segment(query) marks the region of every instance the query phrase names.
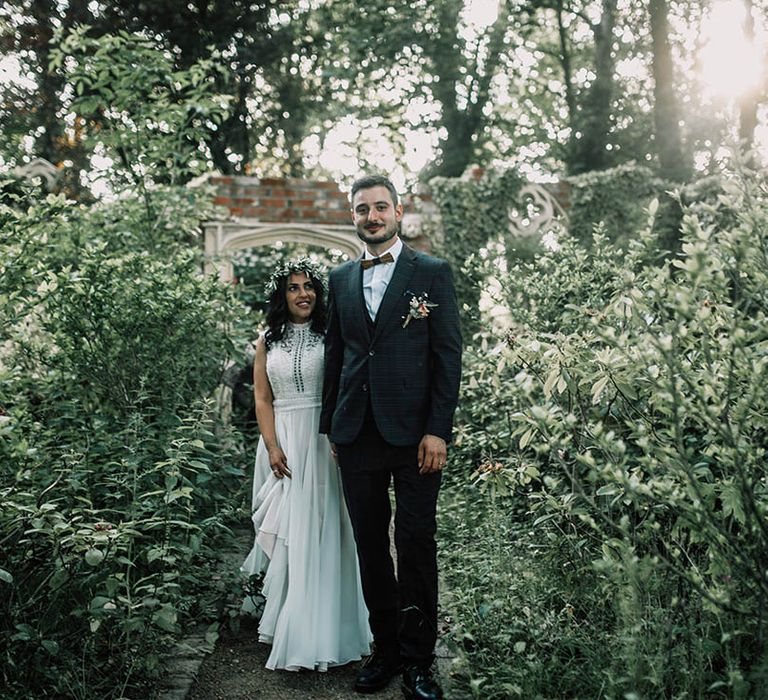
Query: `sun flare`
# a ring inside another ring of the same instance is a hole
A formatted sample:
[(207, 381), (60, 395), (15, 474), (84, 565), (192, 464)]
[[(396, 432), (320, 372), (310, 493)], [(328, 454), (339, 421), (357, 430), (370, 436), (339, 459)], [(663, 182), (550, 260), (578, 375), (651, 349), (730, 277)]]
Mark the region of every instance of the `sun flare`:
[(701, 80), (705, 91), (713, 97), (725, 99), (737, 98), (757, 86), (764, 74), (763, 60), (764, 50), (763, 44), (764, 38), (758, 27), (755, 28), (755, 39), (751, 41), (747, 38), (745, 30), (746, 9), (742, 0), (718, 0), (712, 6), (701, 27), (702, 48), (699, 54)]

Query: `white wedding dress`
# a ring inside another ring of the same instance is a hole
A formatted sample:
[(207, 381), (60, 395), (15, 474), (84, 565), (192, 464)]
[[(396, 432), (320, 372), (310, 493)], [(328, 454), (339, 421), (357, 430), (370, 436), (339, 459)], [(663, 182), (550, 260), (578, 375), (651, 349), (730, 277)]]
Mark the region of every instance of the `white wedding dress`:
[[(321, 400), (324, 350), (322, 337), (311, 331), (309, 325), (288, 323), (283, 339), (273, 344), (267, 354), (267, 373), (272, 390), (277, 439), (286, 456), (291, 478), (279, 479), (272, 474), (263, 438), (259, 440), (256, 456), (252, 506), (252, 518), (256, 534), (254, 546), (241, 568), (249, 575), (265, 571), (263, 594), (266, 600), (259, 626), (259, 640), (273, 645), (266, 668), (293, 670), (306, 669), (323, 670), (359, 659), (370, 652), (371, 637), (362, 592), (352, 529), (344, 501), (338, 469), (332, 457), (327, 437), (318, 433)], [(253, 611), (253, 602), (247, 597), (242, 606), (245, 612)]]

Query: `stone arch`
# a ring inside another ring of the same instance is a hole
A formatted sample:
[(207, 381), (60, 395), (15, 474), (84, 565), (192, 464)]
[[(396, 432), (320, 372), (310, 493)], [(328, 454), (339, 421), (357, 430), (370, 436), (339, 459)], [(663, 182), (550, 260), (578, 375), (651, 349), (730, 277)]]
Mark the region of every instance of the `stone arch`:
[(311, 224), (273, 223), (243, 219), (232, 221), (209, 221), (204, 226), (205, 236), (206, 272), (212, 272), (218, 268), (220, 280), (230, 282), (233, 278), (233, 266), (229, 256), (234, 251), (248, 248), (265, 246), (279, 242), (289, 242), (323, 247), (332, 250), (339, 250), (351, 257), (355, 257), (362, 252), (362, 244), (351, 226), (342, 226)]
[(49, 192), (53, 190), (61, 174), (60, 170), (46, 159), (39, 157), (35, 157), (30, 161), (13, 169), (12, 174), (18, 177), (31, 180), (39, 176)]

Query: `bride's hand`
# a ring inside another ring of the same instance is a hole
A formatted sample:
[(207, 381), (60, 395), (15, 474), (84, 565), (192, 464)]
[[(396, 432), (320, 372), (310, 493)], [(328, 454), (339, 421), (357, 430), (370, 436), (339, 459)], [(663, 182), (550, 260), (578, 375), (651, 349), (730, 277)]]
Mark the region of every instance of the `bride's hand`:
[(274, 475), (278, 478), (291, 477), (291, 473), (288, 467), (286, 457), (283, 451), (280, 447), (273, 447), (268, 449), (270, 467)]

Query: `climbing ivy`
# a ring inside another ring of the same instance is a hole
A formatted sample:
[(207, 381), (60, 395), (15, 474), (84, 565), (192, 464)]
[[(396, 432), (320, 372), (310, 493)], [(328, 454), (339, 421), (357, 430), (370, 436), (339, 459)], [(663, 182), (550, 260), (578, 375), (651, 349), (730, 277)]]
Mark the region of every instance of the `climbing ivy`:
[(634, 232), (640, 230), (645, 222), (647, 207), (654, 198), (659, 200), (656, 226), (662, 246), (675, 249), (681, 215), (679, 206), (670, 193), (675, 185), (658, 177), (650, 168), (632, 163), (627, 163), (610, 169), (591, 172), (568, 178), (571, 189), (569, 228), (570, 234), (584, 244), (590, 245), (595, 227), (602, 222), (604, 232), (608, 239), (620, 246), (627, 246)]
[(479, 178), (435, 178), (430, 181), (433, 198), (439, 209), (441, 218), (442, 237), (438, 237), (437, 252), (451, 263), (456, 275), (456, 287), (459, 303), (465, 312), (462, 316), (465, 335), (469, 337), (481, 327), (478, 311), (481, 283), (484, 272), (472, 264), (473, 256), (490, 243), (508, 235), (509, 227), (508, 221), (509, 209), (517, 206), (517, 199), (524, 181), (515, 169), (485, 171)]

